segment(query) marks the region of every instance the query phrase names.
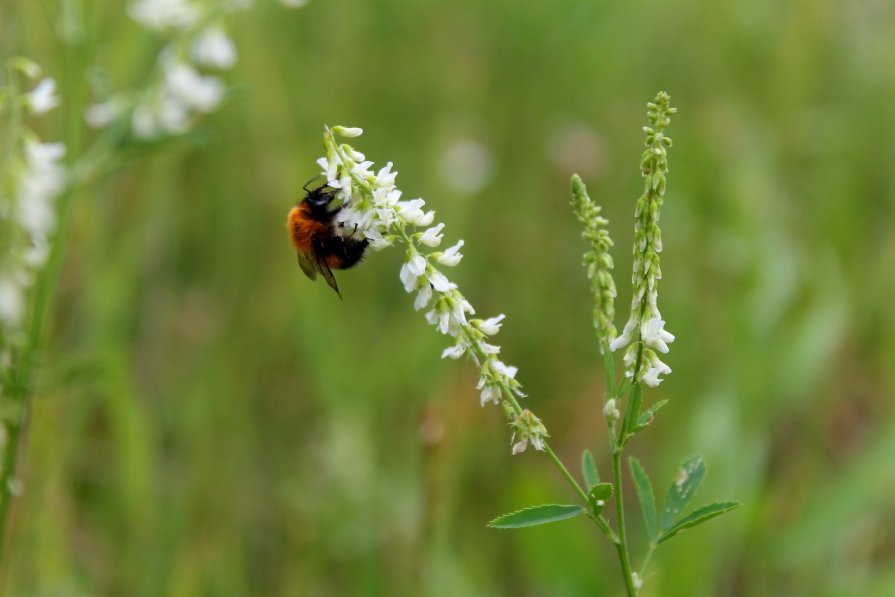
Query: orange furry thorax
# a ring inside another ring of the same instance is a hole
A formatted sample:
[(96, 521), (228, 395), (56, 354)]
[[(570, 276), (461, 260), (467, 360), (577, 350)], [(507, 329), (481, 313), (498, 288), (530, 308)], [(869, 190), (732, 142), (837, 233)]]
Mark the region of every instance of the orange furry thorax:
[(325, 236), (329, 231), (328, 225), (320, 222), (312, 218), (309, 207), (306, 203), (303, 202), (297, 206), (292, 208), (289, 213), (287, 219), (287, 227), (289, 231), (292, 242), (297, 251), (309, 254), (312, 250), (312, 242), (315, 236), (318, 237)]

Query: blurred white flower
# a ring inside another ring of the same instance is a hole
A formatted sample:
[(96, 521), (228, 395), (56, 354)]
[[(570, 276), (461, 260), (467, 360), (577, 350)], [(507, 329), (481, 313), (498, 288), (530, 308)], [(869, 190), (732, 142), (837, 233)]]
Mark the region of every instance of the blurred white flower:
[(214, 109), (222, 99), (224, 90), (220, 81), (214, 77), (201, 75), (190, 65), (184, 62), (177, 62), (168, 68), (165, 73), (166, 86), (172, 97), (181, 102), (185, 107), (194, 109), (203, 112), (208, 112)]
[(0, 323), (7, 327), (11, 327), (17, 325), (21, 320), (24, 310), (24, 305), (23, 288), (9, 279), (0, 278)]
[(132, 18), (146, 28), (154, 30), (175, 29), (185, 29), (196, 23), (200, 16), (199, 9), (187, 0), (138, 0), (130, 6), (129, 12)]
[(85, 111), (84, 118), (88, 125), (94, 128), (102, 128), (109, 125), (114, 121), (123, 113), (125, 106), (122, 100), (116, 96), (108, 100), (91, 105)]
[(279, 0), (282, 5), (291, 8), (300, 8), (306, 6), (309, 0)]
[(608, 168), (608, 154), (605, 141), (583, 121), (573, 120), (558, 125), (552, 132), (547, 145), (549, 156), (560, 171), (570, 171), (579, 173), (585, 179), (599, 179), (603, 177)]
[(456, 140), (447, 147), (442, 155), (440, 162), (440, 173), (444, 181), (456, 191), (466, 194), (473, 194), (479, 192), (491, 179), (493, 168), (493, 161), (490, 150), (481, 142), (473, 139), (464, 138)]
[(25, 144), (25, 169), (19, 181), (16, 217), (19, 224), (32, 235), (44, 236), (49, 234), (55, 224), (55, 213), (54, 200), (65, 184), (65, 170), (59, 163), (65, 152), (65, 146), (61, 143), (45, 143), (29, 140)]
[(41, 80), (35, 88), (31, 92), (26, 95), (27, 105), (30, 111), (36, 115), (41, 115), (58, 106), (61, 102), (60, 98), (55, 94), (56, 90), (56, 81), (52, 78), (48, 77)]
[(207, 28), (201, 32), (192, 44), (192, 56), (197, 64), (222, 69), (229, 69), (236, 61), (237, 55), (235, 45), (222, 27), (215, 25)]

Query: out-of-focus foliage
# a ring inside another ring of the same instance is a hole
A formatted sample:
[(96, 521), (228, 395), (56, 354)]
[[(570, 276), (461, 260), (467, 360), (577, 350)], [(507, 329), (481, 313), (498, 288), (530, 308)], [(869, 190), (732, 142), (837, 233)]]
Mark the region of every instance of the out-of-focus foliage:
[[(511, 455), (501, 412), (479, 408), (472, 366), (438, 358), (446, 342), (415, 312), (397, 277), (401, 256), (388, 251), (370, 256), (356, 271), (337, 273), (344, 300), (302, 276), (283, 228), (284, 216), (316, 169), (323, 124), (362, 126), (369, 159), (396, 162), (404, 192), (425, 197), (448, 225), (446, 241), (467, 240), (455, 278), (484, 316), (507, 312), (500, 342), (565, 461), (575, 464), (588, 446), (604, 478), (608, 472), (601, 409), (601, 376), (578, 224), (568, 208), (568, 176), (578, 171), (611, 223), (622, 314), (630, 298), (628, 272), (644, 103), (665, 88), (680, 110), (670, 130), (675, 141), (663, 218), (662, 311), (677, 339), (667, 360), (674, 371), (646, 400), (672, 399), (633, 450), (660, 488), (666, 486), (681, 458), (698, 451), (712, 464), (699, 498), (735, 497), (744, 507), (681, 536), (656, 553), (644, 595), (882, 595), (895, 593), (893, 511), (895, 313), (889, 305), (895, 290), (895, 109), (895, 7), (885, 1), (702, 2), (318, 0), (298, 12), (261, 0), (233, 23), (240, 60), (227, 76), (234, 87), (228, 103), (186, 140), (137, 154), (116, 173), (74, 197), (66, 233), (68, 250), (37, 383), (23, 478), (27, 489), (13, 511), (9, 595), (612, 595), (621, 588), (613, 554), (591, 526), (569, 522), (510, 533), (485, 528), (494, 516), (532, 503), (572, 501), (567, 488), (542, 454)], [(98, 64), (116, 87), (139, 85), (159, 46), (126, 16), (124, 1), (1, 1), (0, 51), (32, 56), (58, 78), (65, 106), (46, 117), (53, 137), (64, 136), (73, 158), (90, 138), (81, 117)], [(629, 513), (638, 512), (632, 481), (626, 476)], [(646, 536), (634, 515), (634, 553)]]

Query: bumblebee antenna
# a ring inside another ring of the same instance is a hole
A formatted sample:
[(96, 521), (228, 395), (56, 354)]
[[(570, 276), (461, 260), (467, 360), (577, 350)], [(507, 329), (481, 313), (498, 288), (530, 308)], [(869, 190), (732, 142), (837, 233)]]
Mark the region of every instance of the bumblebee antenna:
[(308, 187), (312, 182), (320, 178), (322, 178), (323, 174), (317, 174), (306, 182), (303, 186), (303, 190), (307, 193), (310, 193), (311, 191)]

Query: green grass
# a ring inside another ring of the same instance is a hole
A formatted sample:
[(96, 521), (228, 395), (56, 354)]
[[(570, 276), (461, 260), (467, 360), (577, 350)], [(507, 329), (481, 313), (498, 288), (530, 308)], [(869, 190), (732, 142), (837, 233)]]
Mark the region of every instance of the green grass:
[[(568, 207), (568, 177), (576, 168), (611, 222), (619, 280), (618, 326), (628, 306), (632, 208), (642, 186), (638, 170), (643, 104), (659, 89), (667, 89), (679, 110), (664, 218), (662, 313), (677, 339), (667, 360), (674, 371), (662, 385), (662, 423), (641, 436), (633, 451), (662, 488), (683, 456), (699, 451), (711, 465), (700, 497), (728, 496), (744, 503), (738, 511), (682, 535), (654, 557), (644, 595), (882, 595), (895, 591), (891, 522), (895, 317), (889, 303), (895, 292), (893, 133), (893, 11), (850, 3), (766, 2), (736, 5), (562, 2), (314, 1), (296, 13), (266, 1), (234, 22), (240, 62), (227, 76), (236, 92), (192, 139), (141, 154), (110, 177), (72, 197), (65, 258), (36, 387), (24, 472), (26, 492), (13, 511), (8, 595), (613, 595), (622, 590), (613, 553), (593, 530), (570, 522), (508, 534), (485, 528), (489, 519), (532, 503), (574, 499), (547, 459), (533, 453), (510, 457), (507, 428), (498, 409), (479, 409), (472, 365), (438, 359), (446, 344), (413, 309), (398, 280), (399, 253), (373, 253), (358, 270), (337, 274), (345, 301), (301, 274), (284, 230), (284, 216), (316, 169), (323, 124), (364, 126), (363, 147), (371, 160), (395, 161), (406, 196), (423, 196), (447, 225), (446, 242), (464, 237), (466, 258), (453, 275), (483, 316), (508, 313), (500, 339), (507, 361), (519, 366), (529, 403), (560, 441), (553, 448), (572, 464), (585, 446), (597, 454), (601, 477), (609, 475), (600, 409), (601, 381), (578, 225)], [(84, 93), (77, 51), (109, 70), (115, 86), (134, 85), (150, 67), (158, 44), (126, 18), (120, 3), (87, 2), (84, 45), (67, 45), (54, 37), (61, 11), (8, 1), (0, 5), (0, 49), (37, 58), (62, 85), (63, 98)], [(439, 158), (461, 134), (485, 143), (493, 156), (494, 176), (480, 193), (462, 196), (439, 175)], [(580, 126), (596, 152), (583, 163), (556, 160), (557, 131)], [(86, 137), (57, 110), (40, 133), (47, 139)], [(633, 553), (644, 552), (632, 481), (625, 474)], [(444, 431), (434, 444), (419, 433), (424, 419)]]

